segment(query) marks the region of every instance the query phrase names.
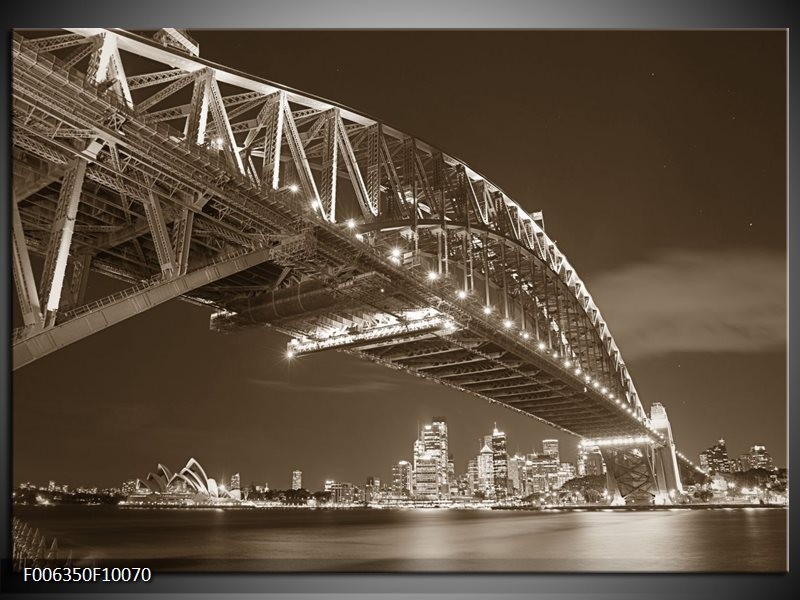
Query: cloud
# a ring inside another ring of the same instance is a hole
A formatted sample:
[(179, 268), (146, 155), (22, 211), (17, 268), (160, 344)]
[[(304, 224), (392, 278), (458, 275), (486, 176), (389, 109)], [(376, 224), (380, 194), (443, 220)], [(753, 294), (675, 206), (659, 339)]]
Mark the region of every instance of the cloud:
[(648, 357), (678, 352), (752, 352), (776, 350), (785, 347), (787, 331), (786, 292), (786, 260), (783, 254), (762, 252), (701, 252), (675, 251), (663, 253), (649, 260), (631, 264), (587, 279), (587, 284), (625, 358)]
[(366, 392), (381, 392), (391, 390), (396, 390), (402, 388), (401, 384), (389, 381), (372, 380), (344, 383), (318, 385), (312, 384), (306, 384), (277, 380), (272, 380), (250, 379), (251, 383), (276, 391), (306, 392), (311, 393), (346, 394), (350, 394)]

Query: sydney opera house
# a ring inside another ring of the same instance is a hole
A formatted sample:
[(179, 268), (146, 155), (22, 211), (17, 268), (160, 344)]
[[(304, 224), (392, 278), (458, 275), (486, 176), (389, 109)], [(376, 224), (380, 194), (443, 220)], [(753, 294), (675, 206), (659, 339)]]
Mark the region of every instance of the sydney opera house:
[(173, 474), (165, 465), (159, 464), (156, 473), (150, 472), (144, 480), (138, 479), (134, 494), (129, 495), (124, 504), (133, 505), (149, 505), (153, 504), (189, 506), (194, 505), (229, 504), (241, 501), (241, 493), (239, 489), (229, 490), (212, 478), (208, 478), (203, 468), (194, 458), (190, 458), (185, 467)]

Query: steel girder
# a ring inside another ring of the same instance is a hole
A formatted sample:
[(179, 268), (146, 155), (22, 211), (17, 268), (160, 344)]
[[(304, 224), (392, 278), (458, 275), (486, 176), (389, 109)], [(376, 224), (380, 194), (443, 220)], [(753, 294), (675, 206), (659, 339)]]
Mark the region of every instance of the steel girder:
[[(86, 267), (135, 284), (160, 273), (169, 280), (185, 277), (202, 264), (233, 251), (251, 251), (266, 240), (313, 229), (314, 260), (295, 260), (285, 269), (277, 259), (239, 271), (183, 294), (184, 298), (214, 305), (225, 319), (262, 290), (281, 289), (310, 279), (332, 286), (333, 274), (352, 270), (337, 281), (374, 271), (392, 283), (359, 296), (360, 305), (285, 318), (272, 324), (280, 330), (312, 340), (349, 326), (368, 332), (374, 317), (433, 307), (455, 329), (382, 340), (366, 340), (351, 349), (365, 358), (406, 370), (483, 398), (504, 397), (502, 405), (527, 409), (572, 394), (584, 421), (550, 409), (554, 426), (574, 425), (571, 433), (591, 432), (601, 425), (616, 433), (647, 432), (642, 406), (609, 330), (577, 274), (543, 229), (541, 214), (528, 214), (495, 185), (463, 163), (410, 136), (346, 108), (281, 87), (148, 42), (126, 32), (79, 28), (59, 40), (38, 43), (15, 36), (13, 106), (15, 151), (37, 159), (56, 173), (77, 159), (86, 162), (85, 178), (95, 188), (80, 195), (68, 261), (73, 270), (68, 304), (79, 303)], [(55, 222), (48, 211), (37, 211), (36, 177), (20, 186), (30, 198), (19, 212), (18, 248), (46, 254), (47, 247), (34, 228)], [(336, 178), (350, 180), (359, 218), (343, 222)], [(160, 64), (159, 69), (126, 77), (124, 62), (140, 57)], [(104, 147), (89, 155), (69, 139), (100, 139)], [(188, 105), (175, 101), (177, 90), (193, 82), (193, 99)], [(57, 58), (42, 51), (46, 44), (66, 45)], [(390, 342), (406, 340), (405, 347), (381, 356)], [(620, 413), (613, 396), (634, 409), (635, 415)], [(404, 250), (401, 262), (389, 259), (394, 246)], [(589, 372), (596, 389), (582, 379)], [(165, 33), (162, 41), (181, 41)]]

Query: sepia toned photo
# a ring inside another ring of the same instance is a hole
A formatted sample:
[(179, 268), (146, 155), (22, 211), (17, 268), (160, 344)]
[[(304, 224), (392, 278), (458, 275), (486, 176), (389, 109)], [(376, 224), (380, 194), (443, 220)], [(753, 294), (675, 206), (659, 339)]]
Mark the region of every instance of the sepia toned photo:
[(150, 31), (91, 28), (14, 30), (11, 63), (12, 443), (12, 541), (14, 570), (49, 566), (110, 567), (137, 572), (459, 572), (784, 572), (787, 568), (787, 38), (785, 30), (191, 30), (166, 28)]

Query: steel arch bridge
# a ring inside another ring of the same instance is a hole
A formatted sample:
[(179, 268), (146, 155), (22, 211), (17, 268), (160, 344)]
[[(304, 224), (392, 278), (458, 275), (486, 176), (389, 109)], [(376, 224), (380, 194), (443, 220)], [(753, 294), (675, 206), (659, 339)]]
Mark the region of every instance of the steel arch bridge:
[[(674, 448), (668, 421), (648, 417), (607, 324), (574, 268), (545, 232), (541, 213), (529, 214), (499, 188), (464, 163), (415, 138), (347, 108), (202, 60), (196, 43), (184, 30), (162, 29), (150, 40), (121, 30), (75, 29), (51, 37), (13, 38), (13, 162), (12, 241), (14, 276), (24, 325), (13, 332), (13, 369), (175, 297), (212, 307), (211, 328), (223, 332), (267, 325), (291, 336), (287, 357), (336, 348), (495, 402), (580, 437), (601, 449), (613, 484), (621, 497), (668, 500), (669, 491), (681, 488), (681, 473), (695, 467)], [(87, 278), (90, 270), (115, 278), (128, 286), (114, 295), (86, 302)], [(37, 282), (29, 254), (42, 258), (43, 268)]]

